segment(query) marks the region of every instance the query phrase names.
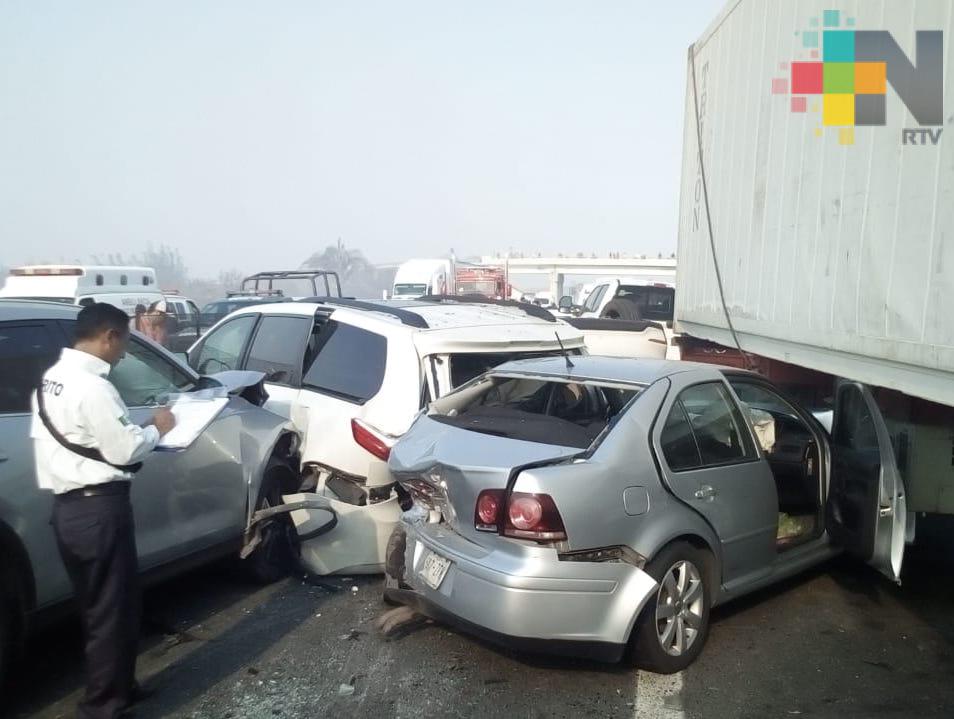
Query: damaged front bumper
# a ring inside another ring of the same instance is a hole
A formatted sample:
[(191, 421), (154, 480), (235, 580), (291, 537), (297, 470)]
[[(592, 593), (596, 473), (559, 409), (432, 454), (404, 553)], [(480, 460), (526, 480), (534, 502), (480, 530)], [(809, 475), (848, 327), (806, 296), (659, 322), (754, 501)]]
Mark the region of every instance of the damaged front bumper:
[[(383, 573), (387, 541), (400, 519), (402, 511), (395, 495), (382, 501), (360, 505), (343, 501), (321, 484), (316, 491), (284, 496), (285, 506), (295, 505), (289, 513), (300, 539), (300, 561), (307, 570), (317, 575), (340, 574), (378, 574)], [(323, 531), (318, 531), (327, 512), (334, 513), (335, 524)]]
[(263, 540), (263, 528), (271, 521), (280, 515), (289, 514), (294, 517), (296, 512), (302, 519), (301, 525), (295, 525), (300, 541), (305, 541), (322, 535), (337, 527), (338, 515), (325, 499), (310, 494), (284, 495), (284, 504), (261, 509), (254, 512), (250, 519), (243, 538), (243, 543), (240, 553), (240, 559), (246, 559), (251, 555)]
[[(634, 622), (658, 584), (642, 570), (626, 562), (561, 562), (554, 549), (503, 540), (499, 549), (488, 550), (467, 540), (444, 524), (401, 523), (406, 536), (403, 567), (403, 586), (398, 586), (400, 577), (389, 576), (387, 598), (410, 606), (424, 614), (500, 645), (533, 652), (585, 657), (607, 662), (617, 662), (623, 657)], [(451, 563), (435, 588), (424, 581), (425, 564), (431, 553)], [(400, 562), (389, 561), (389, 575)]]

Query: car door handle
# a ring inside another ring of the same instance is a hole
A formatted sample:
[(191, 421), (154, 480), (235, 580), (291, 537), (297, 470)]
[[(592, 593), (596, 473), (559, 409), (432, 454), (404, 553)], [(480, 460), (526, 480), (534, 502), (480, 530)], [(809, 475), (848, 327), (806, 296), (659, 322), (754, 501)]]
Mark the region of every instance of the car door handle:
[(696, 499), (704, 500), (711, 499), (717, 495), (717, 490), (712, 487), (708, 485), (704, 485), (695, 491), (694, 495)]

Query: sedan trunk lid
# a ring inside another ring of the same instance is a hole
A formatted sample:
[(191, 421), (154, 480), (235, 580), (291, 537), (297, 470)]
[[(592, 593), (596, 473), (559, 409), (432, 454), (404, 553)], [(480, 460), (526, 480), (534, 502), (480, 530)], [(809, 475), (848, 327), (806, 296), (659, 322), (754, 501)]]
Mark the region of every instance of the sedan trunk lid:
[(411, 430), (391, 452), (390, 468), (396, 479), (411, 492), (417, 502), (429, 508), (441, 511), (444, 519), (454, 530), (479, 544), (486, 544), (489, 538), (497, 535), (477, 531), (473, 525), (477, 496), (485, 489), (505, 489), (513, 470), (527, 465), (552, 460), (556, 462), (565, 461), (581, 452), (580, 448), (518, 440), (459, 428), (422, 415)]

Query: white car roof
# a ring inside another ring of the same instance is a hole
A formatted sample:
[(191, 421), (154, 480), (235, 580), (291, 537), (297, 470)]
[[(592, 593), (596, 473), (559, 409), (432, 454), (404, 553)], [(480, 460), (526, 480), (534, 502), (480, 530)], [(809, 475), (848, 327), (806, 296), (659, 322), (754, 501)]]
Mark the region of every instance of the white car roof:
[[(229, 317), (251, 313), (312, 316), (319, 310), (332, 311), (332, 316), (366, 328), (379, 323), (382, 331), (414, 333), (415, 342), (424, 353), (435, 351), (438, 345), (445, 351), (467, 351), (467, 347), (478, 345), (485, 349), (491, 347), (496, 351), (527, 349), (559, 349), (557, 334), (567, 349), (583, 347), (583, 336), (580, 331), (561, 321), (551, 321), (527, 312), (540, 314), (539, 307), (525, 308), (473, 303), (435, 303), (411, 301), (368, 301), (360, 308), (315, 301), (294, 301), (252, 306), (236, 310)], [(388, 313), (388, 309), (413, 315), (419, 318), (421, 326), (405, 323), (402, 318)], [(381, 307), (377, 312), (372, 306)]]

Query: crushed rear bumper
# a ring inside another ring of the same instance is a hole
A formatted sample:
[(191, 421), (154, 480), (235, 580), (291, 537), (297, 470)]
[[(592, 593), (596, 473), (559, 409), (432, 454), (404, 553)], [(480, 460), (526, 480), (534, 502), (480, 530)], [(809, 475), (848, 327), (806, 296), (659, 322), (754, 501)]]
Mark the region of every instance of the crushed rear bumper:
[[(389, 599), (411, 606), (423, 614), (496, 644), (525, 651), (583, 657), (617, 663), (624, 655), (634, 622), (657, 586), (655, 580), (639, 568), (623, 562), (582, 562), (560, 561), (554, 549), (501, 541), (499, 548), (489, 549), (475, 544), (442, 524), (402, 523), (398, 531), (405, 531), (406, 543), (392, 542), (393, 551), (403, 550), (403, 561), (388, 557), (389, 587), (384, 591)], [(425, 558), (430, 551), (451, 562), (437, 588), (426, 585), (421, 576)]]

